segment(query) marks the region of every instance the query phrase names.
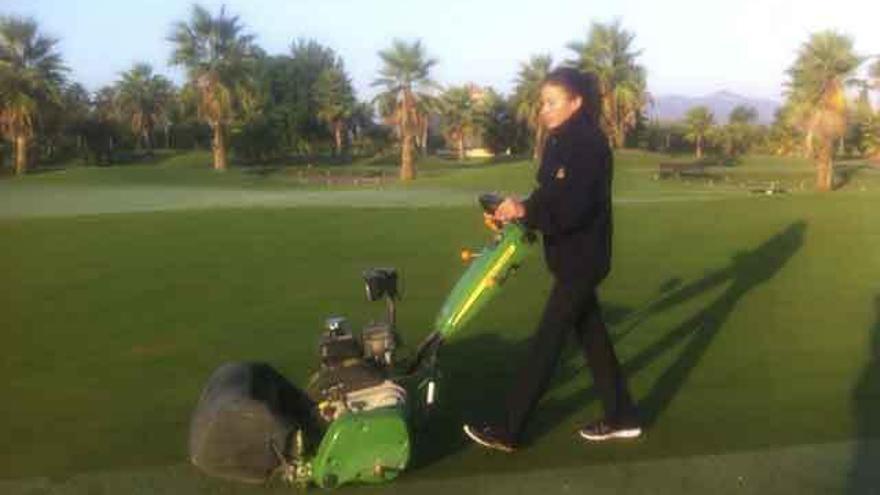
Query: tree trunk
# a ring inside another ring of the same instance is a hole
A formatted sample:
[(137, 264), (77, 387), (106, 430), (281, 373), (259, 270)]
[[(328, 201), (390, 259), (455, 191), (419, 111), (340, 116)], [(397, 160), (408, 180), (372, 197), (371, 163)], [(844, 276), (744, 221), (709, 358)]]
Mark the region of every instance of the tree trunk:
[(146, 151), (147, 155), (151, 156), (153, 153), (152, 146), (151, 133), (149, 130), (145, 129), (143, 133), (143, 138)]
[(402, 143), (401, 156), (401, 164), (400, 179), (404, 181), (415, 179), (415, 171), (413, 155), (413, 144), (414, 138), (411, 132), (405, 130)]
[(19, 134), (15, 136), (15, 175), (22, 175), (26, 173), (28, 162), (28, 140), (26, 134)]
[(696, 158), (701, 160), (702, 156), (702, 136), (697, 136), (696, 145)]
[(608, 138), (611, 146), (615, 148), (617, 147), (617, 114), (613, 91), (608, 87), (602, 97), (603, 103), (603, 130)]
[(833, 186), (833, 165), (832, 154), (830, 151), (832, 144), (828, 142), (828, 151), (820, 153), (816, 161), (817, 169), (817, 190), (824, 192), (828, 192), (832, 190)]
[(413, 110), (413, 100), (408, 88), (404, 89), (402, 114), (401, 123), (402, 140), (401, 147), (401, 161), (400, 180), (405, 181), (414, 180), (416, 173), (414, 163), (413, 151), (414, 137), (413, 126), (410, 120)]
[(539, 124), (536, 130), (535, 145), (534, 144), (533, 158), (536, 162), (540, 161), (543, 151), (544, 144), (545, 140), (545, 130), (543, 125)]
[(813, 158), (813, 131), (811, 127), (807, 132), (805, 136), (804, 149), (804, 154), (805, 158)]
[(461, 161), (465, 160), (466, 156), (465, 151), (465, 141), (463, 132), (459, 132), (458, 139), (457, 138), (458, 144), (458, 150), (459, 160)]
[(623, 148), (625, 143), (626, 135), (626, 131), (623, 116), (620, 108), (616, 108), (615, 116), (616, 115), (614, 128), (615, 148)]
[(227, 168), (227, 158), (224, 128), (222, 125), (218, 123), (213, 126), (214, 133), (212, 146), (213, 150), (213, 164), (214, 170), (221, 171), (225, 171)]
[(422, 152), (423, 156), (427, 156), (428, 152), (428, 131), (429, 123), (426, 115), (422, 124), (421, 135), (422, 133)]
[(416, 132), (414, 136), (414, 145), (415, 151), (422, 155), (423, 146), (421, 129), (422, 123), (420, 115), (416, 115), (414, 124), (416, 128)]
[(616, 134), (617, 142), (617, 147), (621, 149), (625, 146), (626, 134), (625, 113), (625, 109), (619, 103), (615, 105), (616, 110), (615, 113)]
[(334, 123), (334, 135), (336, 147), (336, 153), (338, 156), (342, 156), (342, 121), (338, 121)]
[(828, 179), (829, 173), (828, 175), (829, 162), (824, 158), (820, 158), (816, 161), (817, 171), (817, 180), (816, 184), (817, 190), (824, 192), (830, 191), (830, 185)]

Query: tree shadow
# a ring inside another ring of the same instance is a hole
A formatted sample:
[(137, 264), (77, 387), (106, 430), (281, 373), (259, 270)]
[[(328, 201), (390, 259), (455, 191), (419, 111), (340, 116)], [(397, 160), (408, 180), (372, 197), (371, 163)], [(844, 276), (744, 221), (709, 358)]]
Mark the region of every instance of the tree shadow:
[(114, 167), (115, 168), (131, 166), (153, 165), (158, 166), (180, 155), (179, 151), (166, 149), (138, 150), (121, 149), (119, 150), (96, 153), (84, 150), (61, 159), (50, 161), (43, 161), (30, 165), (26, 171), (26, 175), (33, 176), (60, 173), (64, 173), (70, 169), (82, 166)]
[[(154, 149), (150, 150), (144, 149), (121, 149), (113, 152), (111, 156), (111, 160), (108, 164), (116, 167), (134, 165), (160, 165), (182, 154), (182, 152), (176, 150), (162, 149)], [(91, 163), (99, 165), (101, 163)]]
[(880, 433), (880, 295), (876, 295), (874, 302), (877, 321), (869, 331), (871, 335), (871, 344), (869, 362), (853, 391), (852, 399), (857, 429), (857, 443), (854, 464), (848, 479), (848, 493), (880, 493)]
[(834, 167), (833, 174), (834, 172), (834, 180), (833, 189), (835, 190), (843, 188), (849, 184), (855, 176), (859, 175), (861, 171), (872, 168), (867, 164), (847, 164), (843, 165), (839, 164)]
[(518, 154), (514, 153), (509, 155), (503, 154), (498, 154), (488, 160), (492, 164), (498, 164), (517, 163), (525, 161), (532, 161), (532, 156), (528, 154)]

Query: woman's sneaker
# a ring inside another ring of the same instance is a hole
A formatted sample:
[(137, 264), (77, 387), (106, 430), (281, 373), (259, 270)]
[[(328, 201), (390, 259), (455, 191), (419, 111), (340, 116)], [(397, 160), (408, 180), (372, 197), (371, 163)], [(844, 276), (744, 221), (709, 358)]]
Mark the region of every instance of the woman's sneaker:
[(579, 435), (583, 438), (590, 441), (603, 441), (613, 439), (634, 439), (642, 436), (642, 428), (637, 422), (613, 422), (603, 419), (587, 425), (579, 430)]
[(498, 428), (488, 425), (471, 425), (465, 424), (463, 427), (464, 432), (471, 440), (480, 445), (487, 448), (499, 450), (509, 453), (516, 451), (514, 443), (510, 440), (507, 434)]

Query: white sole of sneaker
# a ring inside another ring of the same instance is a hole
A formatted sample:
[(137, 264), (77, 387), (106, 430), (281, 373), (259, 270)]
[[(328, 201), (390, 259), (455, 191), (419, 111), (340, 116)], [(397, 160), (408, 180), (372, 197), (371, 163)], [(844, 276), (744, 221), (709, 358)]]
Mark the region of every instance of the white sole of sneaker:
[(499, 450), (505, 452), (510, 453), (514, 452), (514, 449), (505, 447), (497, 444), (491, 444), (485, 441), (477, 435), (471, 430), (470, 425), (464, 424), (463, 429), (464, 433), (473, 441), (478, 444), (484, 447), (491, 449)]
[(615, 431), (605, 435), (592, 435), (579, 430), (579, 435), (584, 439), (592, 441), (601, 441), (613, 439), (634, 439), (640, 437), (642, 434), (642, 428), (631, 428), (629, 429), (624, 429)]

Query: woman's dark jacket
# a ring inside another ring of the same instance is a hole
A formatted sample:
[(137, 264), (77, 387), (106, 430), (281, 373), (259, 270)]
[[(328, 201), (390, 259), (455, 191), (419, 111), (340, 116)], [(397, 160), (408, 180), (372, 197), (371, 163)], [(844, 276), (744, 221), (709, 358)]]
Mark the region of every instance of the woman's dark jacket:
[(612, 227), (611, 189), (613, 160), (606, 136), (583, 112), (579, 112), (548, 135), (537, 176), (538, 186), (524, 202), (526, 227), (542, 232), (546, 264), (559, 282), (568, 283), (598, 285), (610, 271)]

